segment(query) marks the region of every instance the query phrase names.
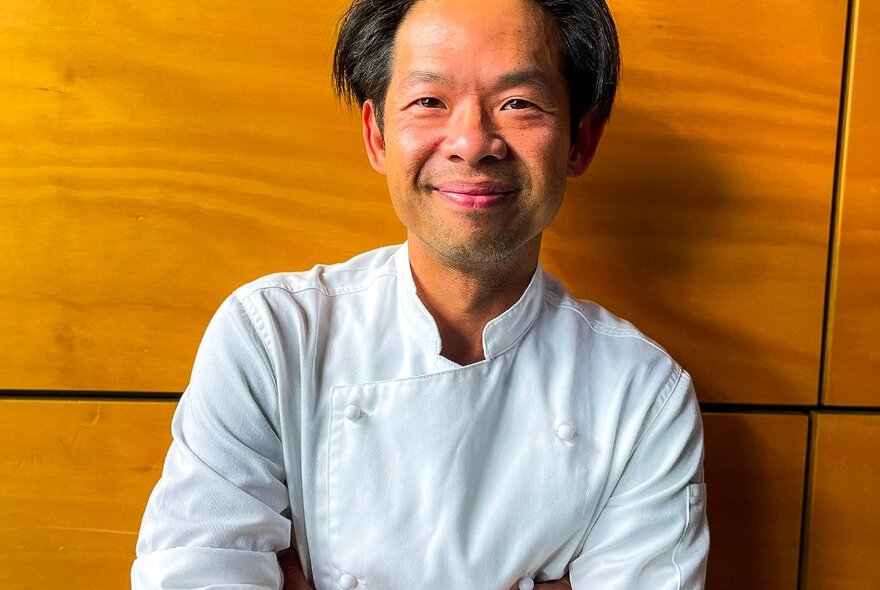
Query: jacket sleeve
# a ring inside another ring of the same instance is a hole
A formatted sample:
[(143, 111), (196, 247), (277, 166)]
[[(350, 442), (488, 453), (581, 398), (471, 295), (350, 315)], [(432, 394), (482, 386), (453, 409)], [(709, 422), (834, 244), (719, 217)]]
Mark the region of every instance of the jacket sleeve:
[(195, 360), (191, 381), (178, 404), (172, 423), (173, 440), (160, 479), (146, 507), (137, 544), (137, 556), (131, 572), (133, 590), (172, 589), (280, 589), (282, 580), (276, 554), (290, 545), (289, 505), (278, 419), (278, 395), (270, 361), (261, 340), (239, 300), (232, 296), (222, 305), (209, 324)]
[(703, 477), (703, 436), (699, 409), (689, 376), (679, 369), (672, 377), (645, 417), (642, 432), (608, 501), (587, 536), (582, 553), (570, 564), (570, 580), (574, 590), (602, 589), (607, 590), (699, 590), (703, 588), (709, 544), (709, 533), (705, 511), (706, 493)]

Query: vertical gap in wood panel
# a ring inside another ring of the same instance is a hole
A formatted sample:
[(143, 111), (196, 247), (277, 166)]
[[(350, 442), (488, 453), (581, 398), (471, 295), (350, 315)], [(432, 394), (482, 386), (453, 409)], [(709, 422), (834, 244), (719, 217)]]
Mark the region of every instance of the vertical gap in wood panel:
[(845, 36), (836, 157), (831, 208), (830, 228), (826, 275), (826, 283), (818, 398), (820, 405), (824, 404), (828, 392), (829, 370), (831, 357), (832, 335), (838, 266), (839, 238), (839, 230), (844, 193), (843, 189), (848, 151), (847, 141), (850, 119), (850, 109), (851, 87), (855, 62), (856, 37), (857, 33), (859, 0), (849, 0)]
[(807, 570), (809, 561), (809, 531), (811, 515), (810, 505), (813, 488), (813, 471), (815, 466), (816, 446), (816, 439), (818, 428), (818, 415), (816, 411), (809, 413), (805, 458), (806, 462), (804, 480), (804, 491), (802, 503), (802, 511), (799, 554), (798, 559), (798, 581), (797, 586), (798, 590), (808, 590)]

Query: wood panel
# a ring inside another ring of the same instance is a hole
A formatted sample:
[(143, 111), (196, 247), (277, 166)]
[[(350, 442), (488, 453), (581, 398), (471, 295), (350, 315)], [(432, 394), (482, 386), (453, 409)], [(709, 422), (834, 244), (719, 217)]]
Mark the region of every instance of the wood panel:
[(591, 172), (572, 186), (556, 226), (546, 241), (548, 267), (559, 272), (578, 294), (596, 300), (632, 321), (662, 344), (692, 372), (702, 401), (813, 404), (817, 398), (830, 213), (847, 5), (844, 0), (763, 0), (755, 2), (684, 2), (610, 0), (619, 27), (624, 65), (619, 101)]
[(0, 400), (0, 519), (0, 587), (10, 590), (39, 588), (100, 589), (127, 588), (137, 534), (146, 501), (161, 472), (164, 457), (170, 442), (170, 423), (174, 402), (113, 402)]
[[(0, 459), (0, 539), (0, 586), (13, 590), (35, 587), (95, 588), (95, 572), (101, 572), (101, 588), (125, 587), (139, 523), (149, 492), (157, 480), (170, 437), (169, 426), (174, 404), (169, 402), (99, 402), (0, 400), (0, 444), (5, 449)], [(795, 588), (806, 443), (806, 417), (793, 415), (706, 414), (706, 476), (710, 491), (709, 516), (712, 539), (709, 572), (709, 590), (750, 588), (754, 590)]]
[(0, 12), (0, 258), (0, 339), (4, 344), (0, 380), (2, 388), (181, 391), (186, 384), (198, 340), (213, 310), (233, 288), (264, 273), (307, 268), (319, 261), (336, 261), (372, 247), (401, 241), (403, 236), (387, 198), (383, 179), (371, 171), (363, 151), (358, 120), (335, 102), (330, 88), (331, 37), (345, 1), (303, 3), (275, 0), (255, 4), (247, 2), (72, 1), (7, 0)]
[(873, 590), (880, 587), (880, 562), (877, 558), (880, 553), (880, 456), (877, 452), (880, 447), (880, 415), (820, 414), (816, 415), (816, 424), (813, 445), (812, 471), (805, 584), (806, 590)]
[(841, 178), (843, 182), (839, 196), (839, 222), (837, 236), (835, 281), (830, 318), (831, 324), (827, 362), (827, 380), (823, 401), (828, 404), (859, 406), (880, 406), (880, 388), (875, 377), (880, 371), (880, 352), (877, 335), (880, 331), (880, 165), (880, 145), (877, 140), (880, 135), (880, 57), (880, 5), (876, 1), (855, 2), (854, 33), (852, 39), (849, 102)]
[(718, 414), (708, 413), (703, 415), (706, 447), (705, 467), (708, 490), (708, 512), (711, 540), (707, 585), (708, 590), (793, 590), (797, 588), (799, 550), (806, 461), (808, 419), (807, 415), (733, 414)]
[[(211, 311), (236, 285), (262, 274), (336, 260), (404, 237), (387, 201), (383, 179), (368, 169), (356, 120), (335, 104), (328, 81), (333, 28), (346, 0), (325, 3), (161, 2), (8, 0), (0, 17), (0, 250), (0, 333), (6, 358), (0, 369), (0, 388), (182, 391), (197, 343)], [(765, 0), (749, 3), (611, 2), (621, 31), (626, 65), (619, 106), (591, 174), (573, 185), (559, 220), (547, 240), (546, 263), (580, 295), (598, 300), (659, 340), (693, 372), (702, 400), (812, 404), (816, 391), (828, 221), (846, 0)]]

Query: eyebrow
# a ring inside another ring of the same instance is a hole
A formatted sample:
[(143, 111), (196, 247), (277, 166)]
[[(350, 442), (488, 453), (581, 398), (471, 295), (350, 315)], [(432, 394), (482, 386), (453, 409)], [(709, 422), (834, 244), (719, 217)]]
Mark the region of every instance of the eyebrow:
[(402, 86), (407, 87), (415, 86), (421, 84), (452, 84), (452, 78), (442, 74), (426, 71), (413, 71), (406, 76), (401, 82)]
[(543, 70), (536, 68), (525, 68), (527, 69), (514, 70), (503, 75), (498, 81), (496, 85), (499, 88), (508, 88), (518, 86), (538, 86), (548, 90), (552, 88), (552, 83), (550, 77)]
[[(551, 79), (543, 70), (536, 68), (526, 68), (511, 71), (501, 76), (494, 85), (497, 89), (509, 88), (519, 86), (537, 86), (543, 89), (552, 89)], [(453, 81), (452, 77), (447, 75), (429, 71), (419, 71), (411, 72), (405, 76), (401, 83), (405, 87), (410, 87), (422, 84), (436, 84), (451, 85)]]

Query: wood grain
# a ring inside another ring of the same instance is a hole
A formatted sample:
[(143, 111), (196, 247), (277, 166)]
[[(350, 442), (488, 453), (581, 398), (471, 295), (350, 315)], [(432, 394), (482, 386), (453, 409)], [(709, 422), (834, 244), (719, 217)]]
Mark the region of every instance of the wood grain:
[[(0, 587), (11, 590), (39, 587), (63, 587), (70, 590), (126, 587), (139, 522), (150, 491), (157, 480), (170, 438), (169, 431), (173, 402), (113, 402), (5, 400), (0, 401), (0, 444), (5, 451), (0, 457), (0, 578)], [(798, 415), (706, 414), (706, 477), (709, 487), (709, 516), (712, 539), (708, 589), (795, 589), (805, 462), (807, 417)]]
[(839, 221), (837, 235), (834, 292), (831, 309), (827, 361), (827, 380), (822, 401), (827, 404), (854, 406), (880, 406), (880, 389), (876, 377), (880, 369), (880, 349), (877, 335), (880, 331), (880, 165), (880, 142), (880, 78), (876, 75), (880, 68), (880, 5), (876, 2), (855, 2), (857, 13), (853, 21), (855, 27), (852, 42), (848, 113), (845, 140), (846, 145), (841, 174), (842, 184), (839, 196)]
[(722, 414), (708, 413), (703, 416), (705, 431), (705, 466), (708, 495), (708, 512), (711, 540), (707, 582), (707, 590), (795, 590), (797, 586), (801, 521), (806, 462), (808, 419), (806, 415), (784, 414)]
[(170, 442), (170, 423), (174, 402), (115, 402), (0, 400), (0, 519), (0, 587), (9, 590), (41, 588), (63, 588), (69, 590), (124, 588), (129, 586), (129, 570), (133, 560), (136, 538), (146, 501), (161, 472), (164, 457)]
[(877, 500), (880, 495), (880, 455), (876, 452), (880, 446), (880, 415), (817, 414), (813, 445), (812, 485), (809, 506), (805, 586), (806, 590), (868, 590), (880, 587), (880, 512)]
[(847, 3), (841, 0), (669, 3), (662, 0), (609, 1), (619, 26), (624, 63), (619, 101), (591, 171), (572, 186), (556, 226), (546, 240), (547, 267), (557, 271), (579, 295), (593, 299), (633, 322), (658, 341), (692, 372), (701, 401), (812, 404), (817, 400), (829, 228)]
[[(196, 344), (211, 312), (235, 286), (262, 274), (340, 260), (365, 249), (402, 240), (403, 234), (387, 201), (385, 182), (366, 165), (356, 119), (334, 103), (328, 81), (333, 27), (346, 2), (177, 3), (8, 0), (0, 17), (0, 253), (0, 336), (4, 349), (0, 388), (180, 391), (185, 386)], [(845, 16), (845, 0), (766, 0), (750, 3), (611, 2), (621, 31), (625, 63), (619, 105), (592, 171), (572, 185), (559, 219), (546, 240), (545, 261), (578, 295), (597, 300), (659, 340), (693, 373), (702, 400), (812, 404), (816, 397), (828, 228)]]
[(317, 262), (342, 260), (362, 250), (402, 240), (403, 234), (386, 199), (383, 179), (372, 172), (363, 153), (357, 120), (335, 102), (329, 85), (331, 37), (343, 3), (239, 2), (50, 2), (11, 0), (0, 13), (0, 250), (0, 332), (4, 361), (0, 367), (0, 388), (181, 391), (186, 384), (198, 340), (213, 310), (234, 287), (268, 272), (308, 268)]

